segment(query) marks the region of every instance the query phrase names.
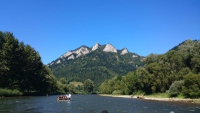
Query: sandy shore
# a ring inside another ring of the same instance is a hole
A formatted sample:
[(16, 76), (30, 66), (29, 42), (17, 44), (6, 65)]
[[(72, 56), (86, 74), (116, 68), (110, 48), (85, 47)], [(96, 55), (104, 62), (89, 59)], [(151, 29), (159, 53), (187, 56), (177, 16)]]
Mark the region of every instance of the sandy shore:
[[(150, 97), (146, 96), (148, 97), (144, 97), (144, 99), (150, 100), (165, 101), (177, 101), (184, 102), (195, 103), (199, 103), (200, 105), (200, 99), (196, 99), (182, 98), (162, 98)], [(99, 96), (106, 96), (113, 97), (128, 98), (137, 98), (137, 96), (125, 95), (110, 95), (102, 94)]]

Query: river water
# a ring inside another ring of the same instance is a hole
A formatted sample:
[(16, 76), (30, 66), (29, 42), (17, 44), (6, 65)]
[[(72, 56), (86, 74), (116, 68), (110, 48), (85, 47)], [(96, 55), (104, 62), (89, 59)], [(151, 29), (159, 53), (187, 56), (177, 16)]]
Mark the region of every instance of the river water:
[(72, 95), (72, 100), (70, 101), (57, 101), (57, 96), (53, 95), (55, 96), (48, 96), (22, 97), (18, 97), (4, 98), (0, 99), (0, 113), (101, 113), (101, 111), (105, 109), (106, 110), (110, 113), (200, 113), (200, 104), (189, 103), (179, 102), (172, 102), (156, 101), (141, 99), (121, 98), (113, 97), (109, 97), (94, 95)]

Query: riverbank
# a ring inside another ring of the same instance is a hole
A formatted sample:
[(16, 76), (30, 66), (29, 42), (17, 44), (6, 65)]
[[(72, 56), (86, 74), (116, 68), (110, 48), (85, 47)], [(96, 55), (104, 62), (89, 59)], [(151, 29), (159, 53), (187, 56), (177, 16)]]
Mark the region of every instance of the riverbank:
[[(150, 96), (144, 96), (144, 99), (150, 100), (163, 101), (175, 101), (184, 102), (195, 103), (199, 103), (200, 105), (200, 99), (196, 99), (184, 98), (161, 98)], [(107, 96), (112, 97), (127, 98), (137, 98), (137, 95), (134, 96), (130, 95), (112, 95), (104, 94), (100, 94), (100, 96)]]

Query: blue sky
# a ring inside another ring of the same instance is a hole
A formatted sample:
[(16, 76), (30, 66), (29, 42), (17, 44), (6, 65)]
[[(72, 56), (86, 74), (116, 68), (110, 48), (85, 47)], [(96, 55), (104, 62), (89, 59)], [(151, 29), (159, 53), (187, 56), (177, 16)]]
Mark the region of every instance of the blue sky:
[(1, 17), (0, 18), (0, 30), (4, 32), (7, 31), (12, 32), (18, 40), (30, 45), (37, 51), (40, 53), (43, 63), (47, 64), (59, 57), (66, 52), (70, 50), (73, 50), (83, 45), (91, 47), (97, 42), (102, 45), (109, 43), (116, 47), (115, 48), (120, 50), (126, 48), (131, 52), (133, 52), (143, 56), (147, 56), (151, 53), (160, 54), (167, 52), (171, 48), (188, 39), (200, 39), (200, 0), (0, 0), (1, 7), (0, 10)]

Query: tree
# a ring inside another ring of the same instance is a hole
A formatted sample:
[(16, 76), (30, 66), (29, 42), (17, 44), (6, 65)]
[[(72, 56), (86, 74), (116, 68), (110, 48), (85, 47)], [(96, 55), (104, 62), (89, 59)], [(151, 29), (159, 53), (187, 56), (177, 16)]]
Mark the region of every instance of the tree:
[(139, 90), (143, 91), (147, 93), (151, 93), (152, 92), (151, 87), (154, 81), (153, 80), (155, 79), (153, 75), (152, 77), (147, 70), (143, 67), (139, 67), (136, 71), (137, 81), (138, 79), (137, 84), (137, 90)]
[(84, 81), (84, 91), (89, 94), (90, 94), (94, 91), (93, 90), (94, 85), (92, 80), (88, 79)]
[(184, 82), (183, 91), (182, 91), (184, 96), (187, 97), (191, 98), (195, 98), (200, 97), (200, 74), (197, 75), (197, 74), (190, 73), (185, 76), (184, 77)]
[(112, 82), (109, 82), (113, 79), (109, 79), (111, 80), (106, 80), (102, 83), (101, 84), (98, 89), (100, 93), (105, 94), (110, 94), (114, 91), (114, 87), (113, 89), (110, 84)]
[(172, 97), (176, 96), (182, 92), (182, 87), (184, 83), (184, 81), (182, 80), (178, 81), (174, 81), (171, 85), (168, 91), (171, 97)]
[(17, 76), (19, 75), (18, 70), (18, 61), (17, 61), (19, 57), (18, 56), (18, 50), (17, 52), (18, 44), (19, 44), (18, 40), (14, 38), (13, 34), (8, 32), (2, 33), (4, 32), (0, 32), (0, 79), (1, 77), (0, 87), (14, 89), (18, 86), (16, 86), (17, 80)]
[(66, 78), (62, 77), (58, 80), (63, 84), (67, 84), (67, 82)]
[(192, 72), (198, 74), (200, 71), (200, 57), (199, 56), (197, 57), (193, 57), (191, 60), (191, 62)]
[(41, 71), (41, 75), (43, 75), (46, 77), (44, 78), (43, 79), (41, 83), (43, 83), (41, 85), (42, 87), (40, 88), (43, 88), (44, 92), (51, 94), (54, 94), (59, 92), (58, 89), (60, 88), (57, 83), (58, 83), (57, 80), (57, 79), (53, 74), (50, 69), (51, 68), (46, 67), (48, 66), (43, 65), (43, 70)]
[(168, 67), (170, 71), (169, 71), (173, 78), (172, 77), (172, 81), (176, 81), (181, 79), (180, 78), (183, 76), (178, 74), (178, 73), (184, 66), (183, 61), (181, 56), (177, 51), (173, 50), (168, 52), (167, 51), (166, 55), (168, 59), (167, 63), (168, 62), (167, 68)]
[(126, 87), (125, 94), (131, 94), (135, 91), (137, 91), (137, 77), (134, 72), (130, 72), (126, 75), (125, 80)]

